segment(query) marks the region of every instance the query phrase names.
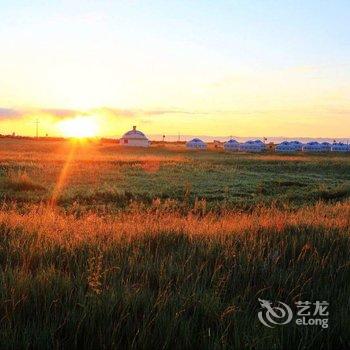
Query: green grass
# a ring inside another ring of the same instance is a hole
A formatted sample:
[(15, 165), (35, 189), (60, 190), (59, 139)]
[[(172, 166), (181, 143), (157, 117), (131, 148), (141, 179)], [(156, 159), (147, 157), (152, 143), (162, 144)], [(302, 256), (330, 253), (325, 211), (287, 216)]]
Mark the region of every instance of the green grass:
[[(114, 209), (123, 208), (132, 200), (140, 201), (150, 204), (154, 198), (171, 199), (182, 202), (185, 196), (193, 204), (196, 198), (205, 199), (209, 208), (220, 207), (224, 200), (229, 207), (246, 209), (262, 203), (267, 204), (274, 202), (298, 206), (317, 202), (319, 200), (337, 200), (350, 198), (350, 156), (333, 154), (319, 155), (300, 154), (292, 155), (281, 155), (275, 154), (253, 155), (237, 153), (226, 153), (221, 151), (195, 152), (187, 152), (181, 147), (157, 147), (147, 150), (125, 150), (116, 146), (93, 145), (77, 147), (72, 160), (69, 164), (66, 181), (58, 199), (61, 205), (70, 206), (74, 201), (86, 205), (107, 205)], [(33, 141), (22, 142), (19, 146), (13, 140), (7, 147), (6, 159), (0, 165), (0, 198), (28, 203), (36, 203), (49, 200), (70, 151), (70, 145), (62, 142), (40, 143), (32, 148)], [(34, 184), (39, 184), (40, 188), (33, 187), (28, 193), (25, 187), (8, 186), (1, 178), (12, 172), (24, 172)]]

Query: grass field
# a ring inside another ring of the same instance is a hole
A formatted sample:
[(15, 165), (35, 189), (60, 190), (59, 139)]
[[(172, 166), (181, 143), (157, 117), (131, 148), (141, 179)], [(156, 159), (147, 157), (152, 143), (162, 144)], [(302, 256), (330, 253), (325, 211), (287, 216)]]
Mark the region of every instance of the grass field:
[[(225, 153), (221, 150), (209, 150), (205, 152), (188, 152), (181, 145), (155, 146), (147, 150), (126, 150), (112, 144), (0, 140), (0, 195), (2, 207), (0, 213), (0, 349), (41, 348), (82, 348), (213, 349), (346, 349), (350, 347), (350, 268), (349, 264), (350, 204), (350, 155), (279, 155), (272, 153), (257, 155)], [(284, 302), (290, 305), (299, 300), (329, 301), (329, 327), (288, 325), (269, 328), (260, 323), (257, 316), (260, 309), (258, 298)]]

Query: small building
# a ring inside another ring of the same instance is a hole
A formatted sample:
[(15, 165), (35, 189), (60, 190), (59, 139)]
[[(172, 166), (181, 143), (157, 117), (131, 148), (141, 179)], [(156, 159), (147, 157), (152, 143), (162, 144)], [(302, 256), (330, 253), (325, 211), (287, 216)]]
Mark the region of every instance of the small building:
[(202, 140), (198, 138), (194, 138), (186, 143), (186, 147), (190, 149), (206, 149), (207, 147), (206, 143), (202, 141)]
[(316, 141), (312, 141), (304, 145), (302, 149), (304, 151), (302, 152), (314, 153), (323, 152), (323, 149), (321, 144)]
[(240, 151), (247, 152), (251, 152), (255, 153), (262, 152), (266, 150), (266, 146), (262, 141), (258, 140), (252, 141), (254, 140), (252, 140), (248, 141), (244, 142), (246, 143), (240, 144)]
[(133, 129), (125, 133), (120, 140), (120, 145), (128, 147), (148, 147), (150, 146), (150, 142), (146, 136), (145, 135), (145, 134), (138, 130), (136, 130), (136, 126), (133, 126)]
[(350, 149), (349, 145), (345, 144), (341, 142), (337, 142), (339, 143), (334, 143), (331, 147), (331, 151), (334, 152), (340, 152), (344, 153), (345, 152), (349, 152), (350, 150)]
[(224, 143), (224, 149), (228, 151), (238, 151), (240, 147), (240, 143), (233, 139), (230, 139), (230, 140)]

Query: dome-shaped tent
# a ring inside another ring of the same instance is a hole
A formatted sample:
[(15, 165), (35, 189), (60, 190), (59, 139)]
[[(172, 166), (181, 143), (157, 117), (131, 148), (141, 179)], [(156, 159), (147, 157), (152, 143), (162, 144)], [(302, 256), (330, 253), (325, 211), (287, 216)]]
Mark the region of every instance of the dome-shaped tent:
[(312, 141), (303, 146), (302, 150), (305, 152), (323, 152), (323, 150), (321, 144), (315, 141)]
[(205, 143), (201, 140), (198, 138), (194, 138), (186, 143), (186, 147), (192, 149), (206, 149), (207, 147), (206, 143)]
[(288, 142), (295, 148), (295, 151), (301, 151), (303, 146), (303, 143), (299, 141), (296, 140)]
[(224, 143), (224, 149), (230, 151), (238, 151), (240, 146), (239, 142), (235, 141), (237, 140), (231, 139), (230, 140)]
[(283, 141), (283, 142), (277, 145), (275, 149), (277, 151), (275, 152), (285, 153), (292, 152), (296, 152), (297, 150), (297, 145), (294, 144), (294, 143), (286, 141)]
[(322, 142), (321, 144), (322, 150), (323, 152), (327, 152), (331, 151), (331, 149), (332, 145), (330, 143), (326, 142)]
[(240, 150), (244, 152), (262, 152), (266, 150), (266, 146), (262, 141), (258, 140), (252, 141), (254, 140), (250, 140), (240, 145)]
[(150, 143), (150, 142), (146, 136), (141, 131), (137, 130), (136, 131), (136, 126), (133, 126), (133, 129), (125, 133), (120, 140), (120, 144), (124, 146), (131, 147), (149, 147)]
[(331, 147), (331, 151), (334, 152), (349, 152), (350, 150), (349, 145), (339, 142), (340, 143), (334, 143)]

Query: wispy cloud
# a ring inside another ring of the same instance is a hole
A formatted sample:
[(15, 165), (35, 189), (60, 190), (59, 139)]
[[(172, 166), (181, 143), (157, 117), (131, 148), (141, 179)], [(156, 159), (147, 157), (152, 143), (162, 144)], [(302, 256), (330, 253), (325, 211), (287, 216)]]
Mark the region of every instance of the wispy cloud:
[(47, 108), (45, 109), (40, 109), (39, 112), (49, 114), (55, 117), (60, 118), (67, 118), (72, 117), (81, 114), (83, 114), (79, 111), (70, 109), (63, 109)]
[(173, 114), (180, 114), (185, 115), (183, 114), (194, 115), (201, 115), (208, 114), (208, 112), (192, 110), (176, 109), (177, 108), (170, 109), (172, 108), (164, 109), (122, 109), (106, 107), (95, 109), (89, 112), (94, 113), (100, 112), (109, 114), (116, 117), (133, 118), (140, 116), (157, 116)]
[(182, 114), (197, 115), (201, 115), (208, 114), (208, 112), (191, 110), (170, 109), (160, 109), (158, 110), (146, 110), (140, 111), (144, 113), (142, 114), (154, 116), (158, 115), (175, 114)]
[(13, 109), (9, 108), (0, 108), (0, 120), (10, 119), (14, 119), (21, 118), (23, 114), (20, 110)]
[(137, 115), (137, 111), (139, 110), (133, 109), (123, 109), (108, 107), (101, 107), (103, 108), (99, 108), (91, 110), (92, 113), (100, 113), (98, 112), (106, 113), (112, 116), (119, 117), (133, 117)]

